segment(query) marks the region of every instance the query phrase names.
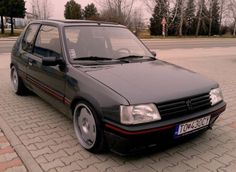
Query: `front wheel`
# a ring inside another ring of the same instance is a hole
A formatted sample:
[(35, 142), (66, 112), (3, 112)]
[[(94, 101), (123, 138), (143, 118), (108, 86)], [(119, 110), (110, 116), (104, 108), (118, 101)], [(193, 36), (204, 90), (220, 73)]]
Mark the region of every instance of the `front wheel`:
[(77, 137), (82, 147), (89, 151), (93, 153), (100, 153), (104, 151), (105, 149), (105, 141), (103, 132), (101, 124), (95, 111), (92, 106), (85, 102), (81, 102), (76, 105), (76, 106), (74, 110), (73, 119), (74, 129)]

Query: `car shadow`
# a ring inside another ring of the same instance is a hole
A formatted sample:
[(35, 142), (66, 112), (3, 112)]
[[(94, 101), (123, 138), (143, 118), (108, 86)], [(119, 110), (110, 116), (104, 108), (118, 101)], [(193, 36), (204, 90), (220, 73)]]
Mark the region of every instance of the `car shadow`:
[(168, 142), (167, 142), (160, 144), (154, 145), (151, 147), (143, 147), (143, 149), (127, 154), (120, 154), (116, 152), (111, 152), (114, 156), (118, 156), (126, 159), (133, 160), (141, 159), (147, 157), (153, 156), (164, 152), (167, 152), (172, 149), (176, 149), (177, 150), (180, 146), (182, 147), (186, 147), (186, 149), (189, 145), (189, 143), (192, 143), (198, 140), (200, 136), (201, 137), (206, 137), (207, 135), (206, 130), (199, 132), (176, 140), (171, 140)]

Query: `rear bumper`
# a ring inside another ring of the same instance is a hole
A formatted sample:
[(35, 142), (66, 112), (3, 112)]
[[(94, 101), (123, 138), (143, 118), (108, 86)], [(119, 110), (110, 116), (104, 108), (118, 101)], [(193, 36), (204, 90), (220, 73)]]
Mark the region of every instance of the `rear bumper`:
[(177, 125), (181, 123), (187, 122), (192, 120), (207, 116), (211, 116), (209, 125), (196, 131), (191, 132), (186, 134), (186, 136), (192, 135), (208, 129), (211, 128), (214, 123), (221, 113), (225, 111), (226, 107), (225, 101), (210, 109), (189, 115), (173, 119), (169, 121), (164, 121), (147, 125), (139, 126), (125, 126), (117, 125), (113, 123), (106, 122), (105, 127), (105, 134), (109, 146), (112, 151), (122, 155), (125, 155), (140, 151), (151, 147), (155, 147), (164, 143), (165, 144), (173, 140), (178, 140), (185, 137), (183, 136), (178, 138), (174, 136), (175, 130)]

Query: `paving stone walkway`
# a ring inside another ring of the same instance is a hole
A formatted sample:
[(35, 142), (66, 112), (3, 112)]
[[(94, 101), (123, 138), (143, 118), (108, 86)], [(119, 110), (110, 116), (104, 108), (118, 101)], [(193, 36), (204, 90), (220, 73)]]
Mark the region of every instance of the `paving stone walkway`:
[[(0, 54), (0, 127), (15, 150), (29, 171), (36, 172), (46, 172), (95, 171), (119, 172), (128, 171), (140, 171), (151, 172), (155, 171), (178, 172), (190, 171), (203, 172), (215, 171), (224, 172), (235, 172), (236, 168), (236, 70), (236, 50), (234, 55), (221, 56), (213, 55), (194, 57), (189, 58), (183, 57), (176, 58), (171, 56), (165, 60), (187, 68), (200, 73), (219, 82), (223, 90), (224, 96), (227, 103), (227, 110), (216, 123), (212, 130), (210, 130), (196, 138), (177, 146), (142, 156), (128, 157), (121, 157), (109, 152), (101, 155), (94, 155), (86, 151), (79, 145), (74, 133), (71, 121), (37, 96), (31, 95), (22, 97), (14, 95), (10, 88), (9, 69), (7, 64), (9, 63), (9, 54)], [(192, 53), (199, 53), (199, 51), (193, 49)]]

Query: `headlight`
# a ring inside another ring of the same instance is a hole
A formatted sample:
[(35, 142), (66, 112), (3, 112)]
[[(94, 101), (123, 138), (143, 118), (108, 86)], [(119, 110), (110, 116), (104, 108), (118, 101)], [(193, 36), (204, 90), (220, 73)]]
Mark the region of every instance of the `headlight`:
[(156, 121), (161, 119), (161, 117), (155, 105), (153, 104), (147, 104), (143, 105), (127, 106), (120, 106), (120, 115), (121, 123), (124, 124), (136, 124), (145, 123), (153, 121)]
[(215, 88), (217, 89), (212, 89), (210, 92), (211, 105), (213, 106), (214, 105), (218, 103), (223, 100), (223, 96), (220, 88)]

